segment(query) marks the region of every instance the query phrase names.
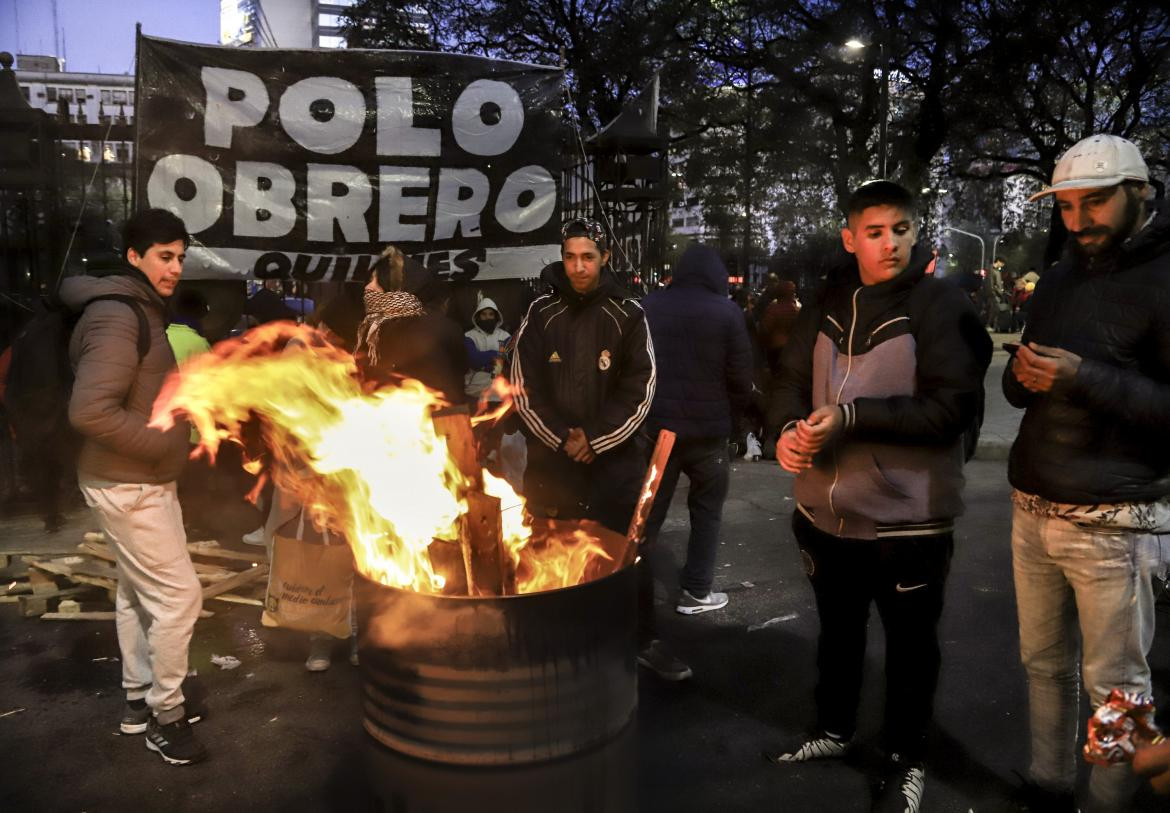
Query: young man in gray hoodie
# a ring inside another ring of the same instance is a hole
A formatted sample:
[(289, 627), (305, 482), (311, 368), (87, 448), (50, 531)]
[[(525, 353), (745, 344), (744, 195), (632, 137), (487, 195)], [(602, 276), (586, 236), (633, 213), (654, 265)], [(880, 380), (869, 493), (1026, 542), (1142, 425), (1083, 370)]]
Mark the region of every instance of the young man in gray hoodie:
[(70, 358), (76, 376), (69, 404), (69, 419), (84, 441), (77, 469), (80, 488), (109, 542), (117, 563), (116, 623), (127, 703), (119, 724), (122, 734), (146, 734), (146, 746), (171, 764), (187, 764), (204, 760), (207, 752), (193, 736), (181, 686), (188, 669), (188, 647), (202, 604), (201, 588), (188, 553), (176, 482), (188, 452), (189, 426), (181, 420), (167, 432), (148, 426), (152, 406), (167, 375), (177, 366), (166, 336), (165, 299), (172, 295), (179, 280), (189, 238), (182, 220), (166, 210), (139, 211), (124, 228), (125, 273), (102, 277), (78, 276), (64, 280), (59, 296), (66, 307), (82, 314), (70, 338)]
[(795, 474), (793, 529), (815, 594), (821, 630), (818, 642), (815, 731), (791, 747), (767, 756), (778, 764), (843, 756), (854, 733), (870, 604), (876, 604), (886, 635), (886, 692), (884, 737), (890, 765), (875, 809), (918, 812), (924, 788), (925, 743), (940, 666), (937, 627), (953, 545), (953, 519), (963, 512), (963, 433), (975, 419), (982, 396), (982, 381), (991, 357), (991, 342), (970, 302), (958, 287), (924, 274), (930, 255), (915, 249), (915, 204), (910, 192), (893, 182), (881, 180), (863, 184), (850, 196), (841, 240), (853, 259), (831, 276), (818, 303), (803, 310), (782, 356), (782, 374), (769, 419), (781, 432), (776, 455), (782, 468)]

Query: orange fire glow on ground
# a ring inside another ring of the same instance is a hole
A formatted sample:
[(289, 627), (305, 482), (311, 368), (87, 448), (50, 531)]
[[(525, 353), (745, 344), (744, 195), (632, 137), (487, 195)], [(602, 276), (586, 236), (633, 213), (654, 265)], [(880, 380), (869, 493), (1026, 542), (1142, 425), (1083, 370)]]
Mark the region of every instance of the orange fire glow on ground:
[[(155, 405), (151, 424), (167, 429), (181, 413), (198, 429), (202, 441), (194, 453), (214, 458), (222, 442), (235, 442), (251, 449), (256, 431), (269, 459), (251, 461), (249, 471), (266, 470), (278, 486), (306, 506), (315, 524), (342, 533), (351, 543), (357, 569), (369, 579), (398, 588), (440, 593), (450, 575), (436, 571), (428, 551), (434, 540), (458, 540), (460, 516), (468, 510), (464, 496), (473, 486), (453, 462), (444, 437), (435, 433), (430, 414), (443, 400), (418, 382), (406, 379), (397, 386), (373, 390), (363, 384), (351, 354), (331, 345), (314, 329), (289, 323), (270, 323), (216, 345), (211, 352), (194, 358), (168, 379)], [(581, 530), (534, 538), (521, 497), (503, 480), (484, 470), (482, 492), (501, 500), (502, 542), (510, 558), (519, 594), (580, 584), (614, 557), (597, 538)], [(506, 386), (496, 386), (506, 401), (472, 422), (497, 420), (508, 410)]]

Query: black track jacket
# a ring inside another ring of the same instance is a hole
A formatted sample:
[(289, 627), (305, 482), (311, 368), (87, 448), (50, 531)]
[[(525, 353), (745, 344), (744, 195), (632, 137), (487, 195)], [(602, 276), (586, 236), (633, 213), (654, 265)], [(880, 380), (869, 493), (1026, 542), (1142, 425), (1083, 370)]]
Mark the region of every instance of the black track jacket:
[(575, 293), (559, 261), (544, 268), (541, 276), (555, 291), (534, 300), (516, 335), (512, 371), (515, 405), (530, 434), (551, 449), (560, 450), (571, 427), (582, 427), (595, 454), (612, 450), (633, 436), (646, 418), (656, 389), (654, 352), (642, 307), (622, 290), (608, 268), (602, 268), (599, 286), (587, 295)]

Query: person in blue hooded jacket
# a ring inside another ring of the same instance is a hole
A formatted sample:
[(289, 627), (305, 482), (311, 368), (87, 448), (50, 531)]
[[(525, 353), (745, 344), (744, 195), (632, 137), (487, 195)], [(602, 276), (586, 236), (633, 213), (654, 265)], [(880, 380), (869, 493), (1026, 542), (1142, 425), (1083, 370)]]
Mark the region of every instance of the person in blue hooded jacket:
[[(680, 474), (685, 473), (690, 484), (687, 500), (690, 518), (690, 532), (685, 566), (681, 570), (676, 611), (688, 615), (720, 609), (728, 603), (727, 593), (712, 590), (723, 505), (728, 493), (730, 469), (728, 442), (737, 416), (748, 404), (752, 390), (752, 348), (741, 310), (728, 297), (728, 271), (714, 248), (694, 243), (685, 249), (668, 288), (652, 293), (643, 303), (655, 351), (658, 383), (646, 425), (652, 434), (666, 428), (677, 435), (647, 527), (647, 539), (651, 546), (665, 519)], [(644, 648), (654, 647), (653, 584), (648, 564), (656, 555), (643, 556), (640, 621), (644, 664), (667, 677), (690, 669), (664, 674), (653, 665), (662, 659)]]

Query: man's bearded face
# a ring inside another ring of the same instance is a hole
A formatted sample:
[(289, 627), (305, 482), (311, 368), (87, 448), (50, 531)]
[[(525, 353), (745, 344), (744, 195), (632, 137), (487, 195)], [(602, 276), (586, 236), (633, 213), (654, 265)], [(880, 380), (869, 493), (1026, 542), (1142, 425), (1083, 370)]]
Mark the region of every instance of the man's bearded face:
[(1077, 254), (1083, 258), (1095, 257), (1115, 250), (1137, 230), (1144, 208), (1140, 192), (1131, 186), (1123, 184), (1110, 187), (1055, 192), (1056, 202)]

